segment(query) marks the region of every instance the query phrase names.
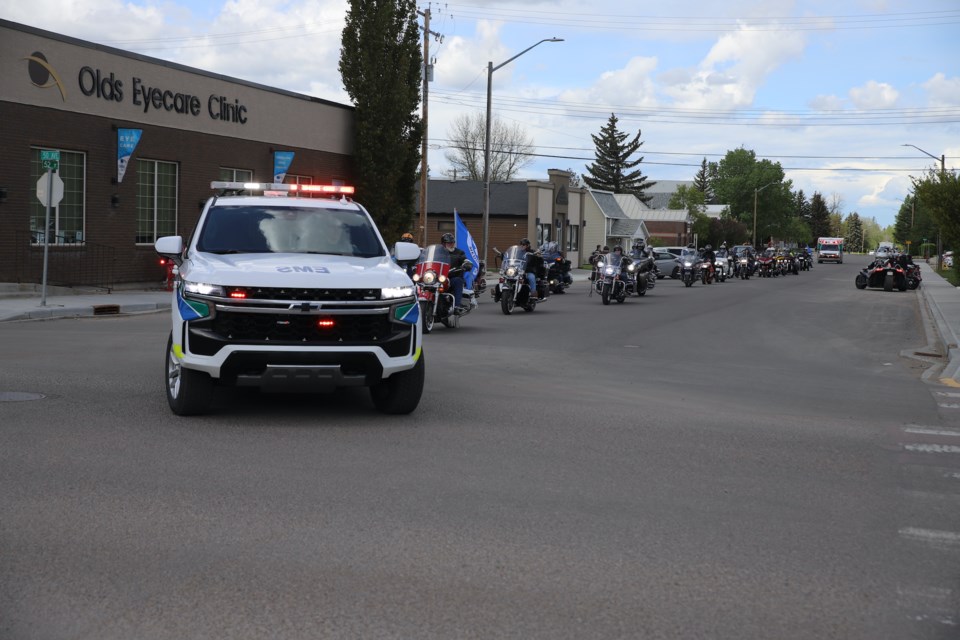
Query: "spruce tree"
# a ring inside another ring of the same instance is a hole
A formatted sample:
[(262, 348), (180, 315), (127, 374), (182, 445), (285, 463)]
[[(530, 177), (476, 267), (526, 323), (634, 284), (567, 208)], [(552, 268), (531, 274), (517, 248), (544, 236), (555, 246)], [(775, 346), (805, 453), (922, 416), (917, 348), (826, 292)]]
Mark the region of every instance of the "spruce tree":
[(409, 228), (415, 213), (415, 193), (422, 136), (422, 123), (417, 111), (420, 102), (421, 56), (416, 0), (350, 0), (343, 32), (339, 68), (344, 86), (355, 106), (355, 138), (354, 157), (357, 200), (365, 205), (386, 237), (397, 237)]
[(629, 159), (643, 143), (640, 139), (640, 129), (632, 141), (627, 142), (628, 134), (620, 131), (617, 126), (618, 118), (612, 113), (607, 123), (601, 130), (599, 135), (591, 135), (596, 147), (595, 162), (586, 166), (588, 174), (583, 175), (584, 182), (590, 187), (594, 189), (611, 191), (615, 193), (634, 193), (642, 202), (648, 202), (653, 196), (647, 196), (643, 193), (657, 183), (648, 181), (640, 169), (629, 171), (642, 162), (642, 156), (633, 161)]
[(703, 158), (700, 168), (694, 178), (693, 185), (699, 191), (704, 194), (704, 200), (705, 204), (716, 204), (710, 178), (711, 174), (707, 159)]
[(809, 223), (812, 236), (811, 240), (815, 247), (816, 239), (820, 237), (833, 237), (831, 220), (830, 219), (830, 212), (826, 202), (823, 197), (819, 192), (815, 192), (810, 203), (810, 219)]

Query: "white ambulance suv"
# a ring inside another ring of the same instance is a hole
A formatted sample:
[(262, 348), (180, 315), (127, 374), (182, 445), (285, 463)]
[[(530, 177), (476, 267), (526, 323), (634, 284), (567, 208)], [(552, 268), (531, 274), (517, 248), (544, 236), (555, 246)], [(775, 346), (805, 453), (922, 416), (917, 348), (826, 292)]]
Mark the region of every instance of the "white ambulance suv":
[[(409, 277), (393, 260), (370, 214), (360, 205), (347, 198), (353, 187), (215, 182), (210, 185), (220, 193), (207, 201), (189, 243), (178, 236), (160, 237), (155, 244), (156, 253), (173, 260), (179, 269), (172, 302), (172, 329), (165, 359), (166, 394), (170, 408), (177, 415), (204, 413), (209, 407), (215, 384), (258, 387), (266, 391), (327, 391), (346, 386), (369, 386), (374, 407), (387, 414), (411, 413), (420, 402), (425, 374), (421, 324), (415, 290)], [(417, 260), (419, 249), (414, 243), (398, 242), (393, 249), (397, 261)]]

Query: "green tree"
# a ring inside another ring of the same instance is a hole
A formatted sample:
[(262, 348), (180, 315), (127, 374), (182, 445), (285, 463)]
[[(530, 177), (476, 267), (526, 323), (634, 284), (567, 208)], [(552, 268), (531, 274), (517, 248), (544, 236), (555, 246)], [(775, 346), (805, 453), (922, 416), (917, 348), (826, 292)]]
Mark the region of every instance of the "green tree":
[(893, 240), (896, 244), (906, 247), (909, 240), (911, 251), (919, 251), (924, 239), (931, 240), (936, 238), (938, 226), (930, 209), (914, 195), (908, 195), (904, 200), (895, 218), (893, 229)]
[[(921, 178), (913, 178), (914, 192), (919, 203), (928, 209), (940, 233), (944, 248), (956, 250), (960, 242), (960, 175), (948, 172), (939, 172), (931, 170)], [(955, 259), (953, 269), (960, 279), (960, 261)]]
[[(716, 204), (711, 183), (711, 165), (708, 165), (706, 158), (703, 158), (700, 168), (694, 178), (694, 188), (700, 191), (704, 194), (704, 200), (706, 204)], [(713, 168), (715, 171), (715, 164)]]
[(630, 159), (644, 143), (640, 139), (641, 133), (640, 129), (632, 140), (627, 142), (628, 134), (619, 130), (617, 126), (618, 118), (612, 113), (606, 125), (602, 127), (599, 135), (591, 135), (596, 148), (595, 153), (595, 162), (585, 167), (589, 175), (583, 174), (583, 180), (588, 186), (594, 189), (611, 191), (615, 193), (632, 193), (645, 203), (653, 197), (645, 195), (645, 191), (656, 184), (645, 177), (640, 169), (630, 170), (642, 163), (642, 156), (634, 160)]
[(717, 164), (716, 171), (710, 181), (717, 200), (728, 207), (731, 217), (749, 227), (752, 235), (754, 226), (754, 214), (756, 210), (756, 222), (757, 244), (772, 237), (783, 239), (792, 227), (791, 220), (794, 203), (790, 190), (793, 183), (784, 179), (785, 175), (781, 166), (768, 160), (757, 160), (754, 152), (741, 147), (728, 152)]
[(681, 184), (671, 196), (668, 205), (668, 209), (685, 209), (692, 215), (705, 214), (706, 209), (704, 192), (696, 188), (687, 185)]
[(822, 195), (818, 192), (814, 192), (810, 206), (810, 239), (812, 246), (816, 246), (816, 240), (820, 237), (832, 237), (836, 235), (831, 228), (830, 212)]
[(847, 216), (845, 223), (845, 228), (844, 245), (850, 252), (863, 252), (865, 249), (863, 231), (863, 225), (858, 213), (854, 212)]
[(421, 56), (416, 0), (350, 0), (343, 31), (339, 67), (344, 86), (355, 106), (355, 140), (354, 155), (357, 199), (365, 205), (386, 237), (397, 237), (409, 228), (415, 213), (415, 194), (422, 136), (422, 123), (416, 111), (420, 102)]

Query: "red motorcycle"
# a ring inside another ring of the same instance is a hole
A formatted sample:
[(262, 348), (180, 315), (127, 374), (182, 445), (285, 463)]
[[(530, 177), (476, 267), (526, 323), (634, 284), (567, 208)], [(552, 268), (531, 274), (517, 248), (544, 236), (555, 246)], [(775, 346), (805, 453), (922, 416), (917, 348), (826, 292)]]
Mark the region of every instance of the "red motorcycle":
[(458, 273), (452, 273), (450, 252), (441, 244), (439, 245), (430, 245), (424, 248), (414, 268), (412, 279), (417, 288), (417, 295), (423, 322), (423, 333), (430, 333), (437, 321), (450, 328), (459, 326), (459, 318), (468, 313), (477, 305), (474, 293), (464, 289), (462, 303), (466, 305), (464, 310), (457, 311), (450, 277)]

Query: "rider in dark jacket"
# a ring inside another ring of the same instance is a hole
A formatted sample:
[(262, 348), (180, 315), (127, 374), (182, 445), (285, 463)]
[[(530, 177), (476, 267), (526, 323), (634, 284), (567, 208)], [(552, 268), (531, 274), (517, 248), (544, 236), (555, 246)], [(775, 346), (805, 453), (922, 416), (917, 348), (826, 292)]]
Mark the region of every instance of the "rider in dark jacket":
[(450, 281), (454, 298), (454, 302), (456, 310), (462, 310), (461, 302), (463, 290), (465, 285), (464, 273), (473, 267), (472, 262), (468, 260), (464, 251), (456, 247), (454, 235), (446, 232), (441, 238), (441, 244), (446, 248), (450, 255), (450, 264), (451, 268), (449, 274)]

